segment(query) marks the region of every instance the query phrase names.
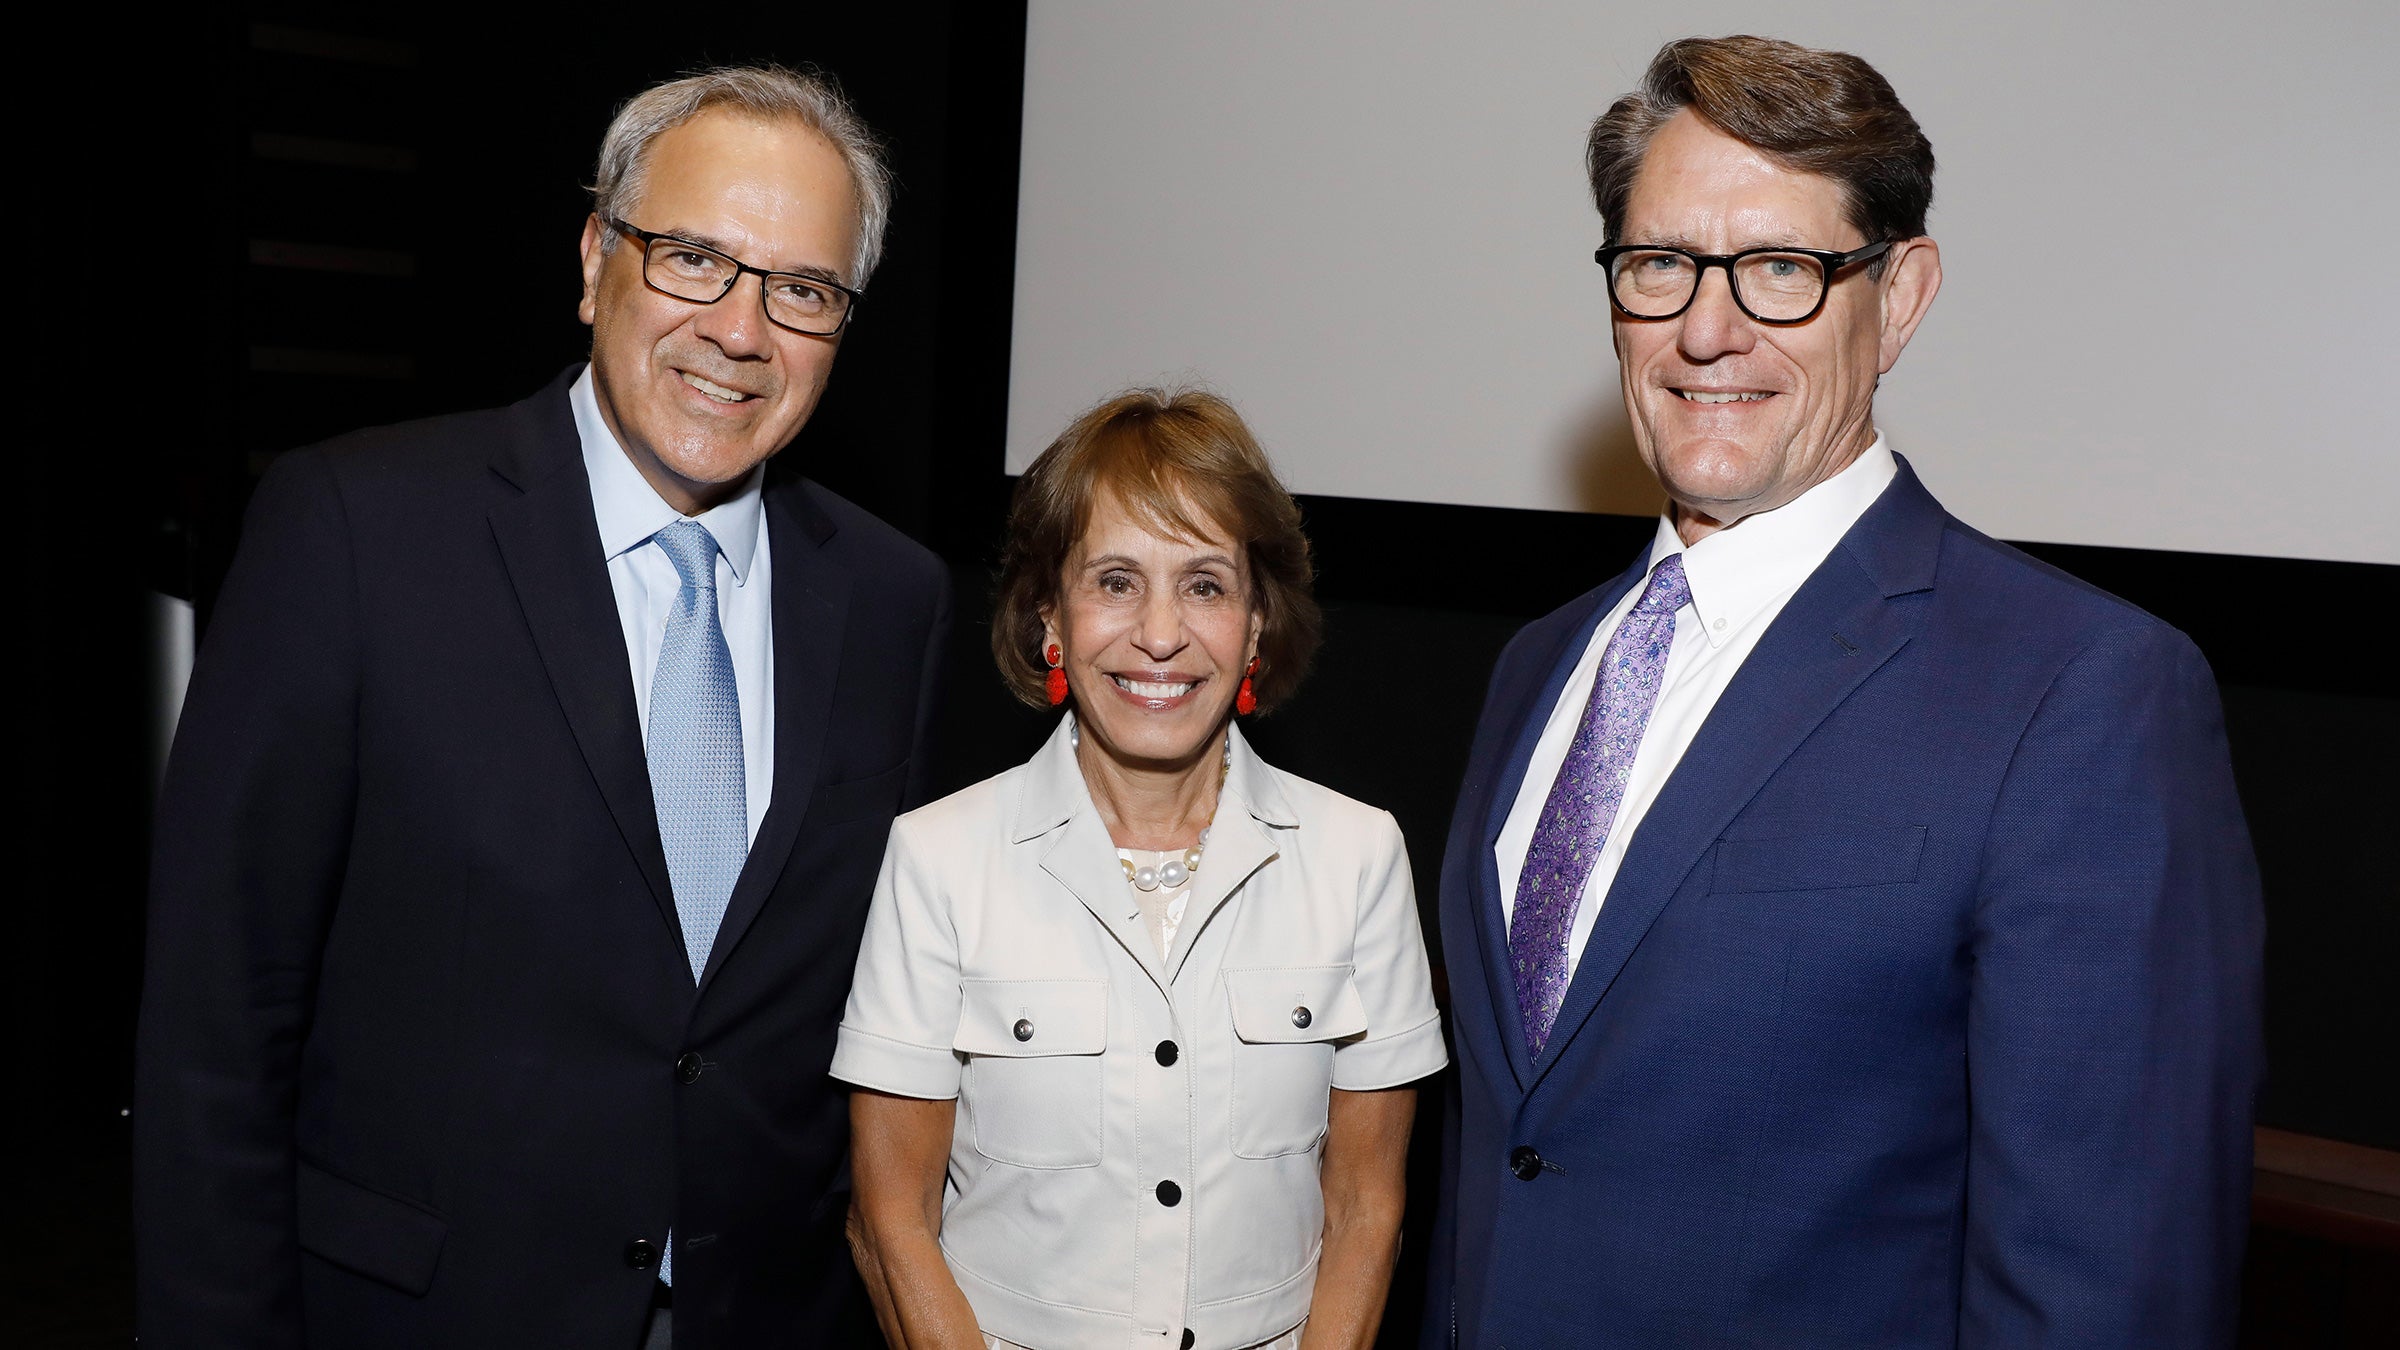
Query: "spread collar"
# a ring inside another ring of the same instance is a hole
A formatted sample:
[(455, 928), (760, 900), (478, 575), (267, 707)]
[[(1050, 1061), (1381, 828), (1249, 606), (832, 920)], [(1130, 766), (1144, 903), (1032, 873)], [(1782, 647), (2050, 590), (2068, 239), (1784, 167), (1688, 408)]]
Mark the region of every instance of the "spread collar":
[(1721, 647), (1742, 631), (1777, 597), (1789, 594), (1812, 573), (1898, 474), (1898, 459), (1880, 434), (1852, 463), (1780, 508), (1751, 516), (1686, 548), (1675, 530), (1671, 511), (1660, 518), (1651, 553), (1651, 567), (1673, 554), (1682, 553), (1694, 612), (1711, 647)]
[[(567, 392), (591, 489), (603, 557), (608, 560), (647, 543), (658, 531), (682, 518), (643, 478), (608, 427), (598, 406), (592, 371), (588, 365)], [(740, 490), (731, 498), (694, 518), (708, 530), (732, 571), (736, 586), (746, 584), (763, 524), (763, 464), (753, 470)]]

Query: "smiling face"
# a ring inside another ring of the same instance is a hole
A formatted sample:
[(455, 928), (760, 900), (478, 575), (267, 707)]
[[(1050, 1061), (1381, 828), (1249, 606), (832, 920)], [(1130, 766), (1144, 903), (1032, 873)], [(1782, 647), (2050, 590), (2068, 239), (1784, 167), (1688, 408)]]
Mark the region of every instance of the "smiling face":
[(1097, 494), (1087, 527), (1062, 571), (1059, 603), (1044, 613), (1045, 642), (1059, 645), (1086, 749), (1096, 749), (1122, 767), (1186, 768), (1210, 747), (1228, 716), (1245, 668), (1256, 653), (1262, 620), (1254, 605), (1243, 550), (1212, 525), (1207, 539), (1181, 540), (1162, 535), (1131, 514), (1113, 491)]
[[(1672, 320), (1614, 319), (1615, 342), (1637, 449), (1677, 506), (1678, 527), (1687, 543), (1752, 514), (1779, 508), (1850, 464), (1873, 441), (1872, 402), (1878, 377), (1893, 367), (1940, 284), (1939, 253), (1929, 238), (1895, 244), (1878, 279), (1856, 264), (1833, 277), (1823, 310), (1804, 324), (1771, 326), (1751, 319), (1734, 304), (1724, 269), (1708, 269), (1688, 310)], [(1848, 219), (1844, 191), (1833, 179), (1784, 167), (1685, 110), (1668, 119), (1651, 142), (1627, 202), (1618, 242), (1668, 245), (1718, 256), (1770, 245), (1845, 252), (1868, 243)]]
[[(815, 407), (833, 362), (839, 338), (797, 334), (768, 322), (757, 277), (744, 274), (722, 300), (706, 306), (672, 298), (645, 285), (640, 242), (619, 235), (613, 248), (601, 248), (609, 227), (595, 218), (586, 222), (582, 243), (584, 289), (579, 314), (593, 329), (593, 370), (601, 413), (638, 469), (667, 502), (689, 516), (736, 491), (751, 470), (792, 440)], [(850, 175), (838, 151), (822, 135), (794, 121), (760, 121), (731, 111), (709, 110), (656, 137), (628, 224), (704, 244), (757, 268), (844, 277), (855, 252), (857, 221)]]

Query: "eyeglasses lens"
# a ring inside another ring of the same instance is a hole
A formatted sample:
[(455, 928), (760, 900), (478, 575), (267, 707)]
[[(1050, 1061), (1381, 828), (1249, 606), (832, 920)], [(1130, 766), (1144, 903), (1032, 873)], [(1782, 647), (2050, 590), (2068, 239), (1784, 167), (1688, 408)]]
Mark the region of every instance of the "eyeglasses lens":
[[(653, 287), (675, 298), (708, 305), (722, 299), (740, 278), (741, 269), (738, 263), (714, 252), (672, 239), (659, 239), (649, 243), (645, 255), (645, 280)], [(800, 274), (769, 273), (764, 279), (764, 300), (769, 317), (779, 325), (807, 334), (830, 335), (841, 330), (851, 298), (840, 290)]]
[[(1738, 300), (1752, 313), (1768, 321), (1794, 321), (1806, 317), (1817, 307), (1825, 289), (1825, 276), (1820, 260), (1803, 254), (1755, 253), (1740, 256), (1730, 268)], [(1691, 256), (1668, 250), (1639, 250), (1619, 255), (1613, 262), (1610, 279), (1615, 296), (1628, 313), (1641, 317), (1669, 317), (1681, 311), (1691, 300), (1702, 270)]]

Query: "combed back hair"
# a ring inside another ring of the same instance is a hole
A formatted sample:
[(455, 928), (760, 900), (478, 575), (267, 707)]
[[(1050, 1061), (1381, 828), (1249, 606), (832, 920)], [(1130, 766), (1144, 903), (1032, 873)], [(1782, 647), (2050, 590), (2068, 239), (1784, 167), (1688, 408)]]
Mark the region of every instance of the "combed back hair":
[[(1848, 218), (1869, 243), (1922, 236), (1932, 197), (1935, 160), (1929, 141), (1883, 76), (1864, 60), (1848, 53), (1810, 49), (1782, 40), (1745, 36), (1679, 39), (1661, 47), (1638, 86), (1594, 122), (1587, 145), (1587, 171), (1609, 244), (1620, 243), (1630, 194), (1653, 136), (1673, 115), (1686, 108), (1715, 129), (1758, 150), (1784, 168), (1830, 177), (1845, 193)], [(1870, 263), (1870, 273), (1880, 275), (1883, 259)]]
[[(779, 65), (717, 67), (657, 85), (634, 97), (619, 109), (603, 137), (591, 191), (597, 216), (631, 221), (643, 191), (650, 150), (656, 138), (710, 109), (731, 109), (764, 121), (793, 120), (823, 135), (845, 161), (852, 184), (858, 216), (857, 245), (844, 284), (862, 290), (880, 258), (894, 179), (883, 160), (883, 147), (830, 75), (814, 70), (795, 71)], [(603, 251), (614, 251), (618, 232), (605, 229), (600, 234)]]
[(1081, 415), (1029, 466), (1014, 490), (997, 584), (992, 632), (993, 655), (1010, 690), (1029, 706), (1046, 707), (1043, 611), (1061, 603), (1064, 571), (1077, 554), (1101, 494), (1113, 495), (1136, 520), (1161, 536), (1189, 541), (1222, 536), (1243, 549), (1249, 602), (1262, 619), (1253, 689), (1260, 713), (1276, 707), (1300, 685), (1319, 645), (1323, 618), (1313, 595), (1313, 564), (1299, 509), (1237, 411), (1224, 399), (1201, 390), (1137, 388), (1108, 399)]

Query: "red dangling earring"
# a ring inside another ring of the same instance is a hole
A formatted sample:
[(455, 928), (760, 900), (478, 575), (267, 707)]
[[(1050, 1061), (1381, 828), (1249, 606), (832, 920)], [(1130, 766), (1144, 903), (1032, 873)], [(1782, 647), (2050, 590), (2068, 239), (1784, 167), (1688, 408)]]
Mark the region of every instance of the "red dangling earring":
[(1258, 667), (1258, 661), (1254, 656), (1249, 663), (1237, 692), (1235, 707), (1238, 714), (1249, 715), (1255, 711), (1257, 702), (1252, 679)]
[(1044, 654), (1050, 668), (1046, 677), (1046, 691), (1049, 704), (1054, 707), (1063, 703), (1068, 695), (1068, 681), (1061, 666), (1062, 654), (1058, 645), (1053, 643), (1048, 645)]

